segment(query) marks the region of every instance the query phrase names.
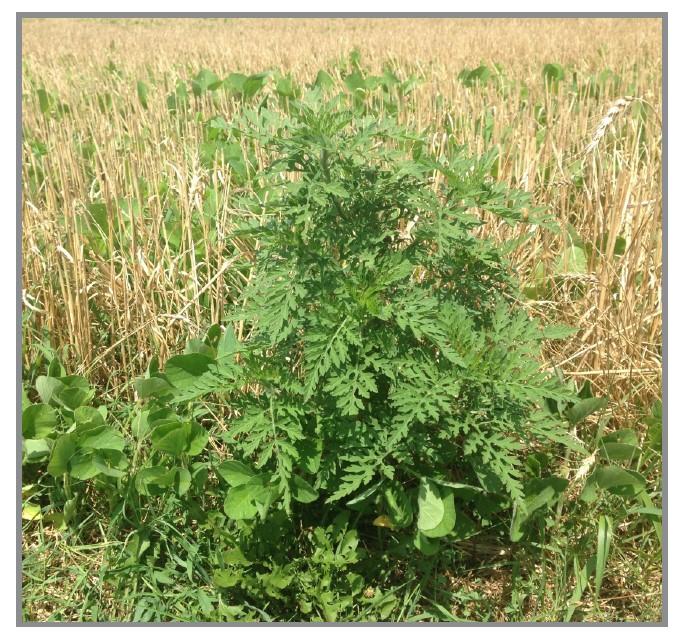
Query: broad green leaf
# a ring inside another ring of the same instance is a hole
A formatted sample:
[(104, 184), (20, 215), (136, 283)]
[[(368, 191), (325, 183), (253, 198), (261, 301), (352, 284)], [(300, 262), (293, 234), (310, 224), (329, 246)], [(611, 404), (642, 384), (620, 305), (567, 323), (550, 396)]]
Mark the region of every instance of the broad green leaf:
[[(138, 471), (135, 476), (135, 487), (139, 494), (146, 495), (152, 495), (156, 493), (161, 493), (161, 490), (167, 485), (161, 484), (166, 480), (167, 470), (164, 466), (145, 467)], [(153, 490), (153, 486), (160, 489)]]
[(304, 503), (310, 503), (316, 500), (319, 496), (315, 489), (303, 479), (295, 474), (291, 480), (290, 487), (293, 498), (299, 502)]
[(101, 474), (115, 478), (121, 478), (125, 473), (128, 463), (127, 459), (122, 453), (118, 452), (105, 453), (103, 452), (95, 452), (92, 459), (93, 464)]
[(316, 474), (320, 468), (322, 451), (322, 440), (305, 439), (295, 444), (299, 454), (299, 466), (311, 474)]
[(174, 584), (176, 580), (173, 576), (173, 574), (167, 571), (160, 571), (156, 570), (151, 573), (157, 583), (162, 584), (168, 585), (170, 584)]
[(227, 90), (237, 93), (242, 93), (244, 89), (244, 85), (247, 80), (247, 76), (240, 73), (232, 73), (224, 80), (223, 84)]
[(167, 361), (165, 368), (165, 373), (166, 377), (173, 387), (180, 391), (192, 387), (196, 380), (205, 373), (209, 372), (214, 365), (214, 360), (209, 356), (197, 353), (193, 353), (182, 355), (174, 356)]
[(40, 520), (42, 517), (42, 510), (40, 505), (28, 503), (22, 504), (22, 520), (31, 521), (36, 520)]
[(448, 539), (452, 541), (459, 541), (466, 540), (480, 532), (480, 530), (472, 520), (462, 511), (456, 510), (456, 517), (455, 524), (451, 532), (447, 536)]
[(608, 403), (608, 399), (604, 397), (600, 398), (595, 397), (582, 400), (573, 405), (570, 409), (566, 411), (566, 415), (570, 422), (574, 424), (579, 422), (591, 414), (605, 407)]
[(47, 371), (47, 375), (51, 377), (60, 378), (66, 376), (66, 372), (63, 366), (56, 356), (52, 357), (49, 363)]
[(429, 540), (421, 531), (416, 531), (413, 537), (414, 546), (426, 556), (431, 556), (435, 554), (439, 551), (440, 544), (438, 539)]
[(435, 528), (427, 530), (423, 530), (422, 534), (426, 537), (431, 539), (444, 537), (450, 535), (453, 531), (456, 522), (455, 499), (454, 494), (447, 490), (442, 490), (444, 511), (442, 521)]
[(185, 349), (185, 353), (189, 354), (193, 353), (197, 353), (202, 355), (213, 356), (213, 349), (203, 341), (199, 339), (190, 339), (186, 344)]
[(77, 426), (81, 426), (86, 424), (92, 427), (105, 424), (104, 417), (99, 409), (89, 406), (82, 406), (75, 409), (73, 415), (76, 425)]
[(48, 458), (51, 452), (51, 441), (44, 439), (25, 439), (23, 442), (23, 459), (29, 463), (43, 461)]
[(191, 84), (194, 95), (198, 97), (204, 95), (209, 90), (210, 86), (215, 85), (220, 83), (218, 78), (211, 70), (202, 69), (192, 80)]
[(615, 442), (619, 443), (628, 444), (634, 446), (638, 446), (638, 438), (635, 431), (629, 428), (624, 428), (619, 430), (612, 432), (605, 436), (602, 440), (605, 443)]
[(56, 441), (53, 447), (51, 457), (47, 469), (48, 473), (55, 477), (61, 476), (67, 472), (70, 460), (74, 454), (76, 449), (76, 442), (71, 434), (66, 434), (59, 437)]
[(54, 396), (64, 389), (65, 387), (61, 380), (54, 377), (46, 376), (39, 376), (36, 380), (35, 387), (42, 402), (46, 404), (52, 403)]
[(212, 350), (216, 349), (222, 335), (221, 327), (216, 324), (212, 324), (208, 329), (204, 337), (204, 343)]
[(564, 69), (560, 64), (554, 63), (547, 63), (543, 68), (543, 76), (548, 83), (557, 83), (565, 78), (565, 74)]
[(197, 422), (191, 421), (188, 425), (188, 429), (186, 433), (186, 443), (185, 454), (192, 456), (196, 456), (202, 452), (208, 442), (209, 436), (207, 431)]
[(314, 82), (314, 86), (319, 88), (322, 90), (328, 90), (332, 88), (335, 84), (334, 79), (327, 73), (323, 70), (320, 70), (318, 73)]
[(642, 491), (646, 486), (646, 482), (643, 476), (633, 470), (629, 470), (615, 466), (604, 466), (596, 469), (594, 475), (594, 481), (601, 489), (607, 489), (613, 493), (623, 496), (632, 496)]
[(87, 480), (92, 478), (100, 473), (94, 462), (92, 453), (75, 453), (70, 461), (70, 473), (73, 478), (81, 480)]
[(184, 453), (188, 455), (195, 456), (203, 450), (208, 441), (208, 434), (204, 428), (198, 423), (193, 421), (189, 422), (185, 422), (177, 420), (170, 421), (162, 421), (153, 428), (151, 435), (152, 444), (155, 449), (177, 455)]
[(190, 487), (191, 481), (191, 475), (189, 471), (184, 468), (177, 467), (172, 469), (171, 473), (173, 477), (173, 483), (176, 493), (180, 496), (184, 495)]
[(47, 437), (53, 432), (57, 425), (58, 421), (55, 410), (49, 404), (34, 404), (27, 407), (22, 414), (22, 433), (24, 438), (29, 439), (42, 439)]
[(350, 92), (355, 93), (364, 93), (368, 88), (364, 77), (360, 71), (354, 70), (352, 73), (344, 78), (344, 82)]
[(244, 484), (256, 475), (254, 471), (248, 466), (238, 461), (231, 460), (229, 461), (225, 461), (217, 466), (217, 471), (229, 485), (235, 487)]
[(148, 99), (147, 101), (148, 94), (148, 90), (147, 86), (144, 82), (139, 80), (137, 83), (137, 94), (140, 102), (143, 108), (146, 109), (148, 108)]
[[(90, 402), (94, 396), (94, 390), (88, 387), (77, 385), (67, 387), (53, 394), (53, 399), (68, 409), (72, 411)], [(62, 383), (68, 378), (61, 378)]]
[(246, 520), (255, 518), (258, 513), (255, 503), (256, 500), (263, 497), (266, 490), (261, 476), (257, 476), (249, 480), (246, 484), (230, 488), (226, 497), (224, 504), (224, 512), (230, 518), (236, 520)]
[(231, 565), (240, 566), (251, 566), (252, 562), (245, 556), (239, 547), (228, 550), (222, 553), (222, 559), (223, 563)]
[(172, 489), (176, 494), (180, 496), (186, 493), (190, 487), (192, 478), (190, 472), (184, 468), (176, 467), (168, 469), (162, 466), (156, 466), (140, 470), (136, 476), (135, 485), (138, 492), (145, 495), (155, 495), (163, 493), (168, 489)]
[(109, 427), (110, 426), (100, 425), (92, 428), (88, 428), (84, 431), (78, 430), (76, 437), (77, 445), (82, 448), (111, 450), (120, 452), (124, 450), (126, 443), (121, 434)]
[(151, 430), (150, 426), (148, 422), (149, 411), (146, 409), (137, 411), (131, 422), (131, 429), (134, 437), (140, 440), (144, 439)]
[(259, 516), (263, 522), (266, 518), (268, 512), (272, 505), (280, 496), (279, 485), (273, 484), (274, 485), (266, 484), (258, 497), (257, 495), (254, 502)]
[(640, 453), (640, 449), (635, 445), (602, 439), (600, 443), (600, 454), (609, 460), (620, 461), (630, 461), (637, 457)]
[(154, 428), (151, 434), (151, 441), (155, 450), (167, 452), (174, 455), (178, 455), (184, 452), (186, 448), (187, 430), (187, 423), (180, 421), (170, 421)]
[(258, 73), (247, 77), (242, 87), (242, 95), (247, 99), (252, 97), (261, 90), (265, 83), (268, 73)]
[(226, 361), (231, 362), (233, 357), (240, 349), (240, 344), (233, 329), (232, 325), (228, 325), (219, 340), (217, 350), (217, 359), (220, 364)]
[(41, 113), (45, 114), (49, 112), (51, 108), (50, 98), (48, 94), (44, 88), (41, 88), (37, 90), (39, 105)]
[(279, 77), (276, 81), (276, 90), (279, 95), (283, 97), (290, 98), (297, 98), (300, 94), (300, 88), (295, 83), (291, 75), (286, 77)]
[(146, 399), (152, 396), (157, 396), (165, 394), (171, 390), (171, 386), (165, 379), (158, 377), (152, 377), (148, 378), (136, 378), (134, 382), (134, 388), (137, 393), (139, 398)]
[(559, 477), (550, 477), (542, 479), (532, 479), (526, 483), (524, 487), (525, 495), (524, 502), (520, 505), (515, 505), (510, 530), (510, 539), (514, 542), (520, 541), (524, 534), (523, 527), (526, 522), (530, 519), (537, 510), (547, 506), (553, 505), (561, 496), (565, 490), (568, 483), (567, 479)]
[(429, 531), (437, 527), (442, 522), (444, 515), (444, 505), (443, 500), (436, 485), (424, 477), (420, 484), (418, 498), (418, 507), (419, 511), (418, 522), (418, 527), (420, 531)]
[(558, 274), (587, 274), (588, 268), (587, 257), (584, 248), (577, 246), (568, 246), (561, 254), (555, 265), (555, 272)]
[(66, 387), (71, 388), (86, 390), (90, 389), (91, 386), (87, 379), (79, 375), (67, 375), (59, 378), (60, 380)]

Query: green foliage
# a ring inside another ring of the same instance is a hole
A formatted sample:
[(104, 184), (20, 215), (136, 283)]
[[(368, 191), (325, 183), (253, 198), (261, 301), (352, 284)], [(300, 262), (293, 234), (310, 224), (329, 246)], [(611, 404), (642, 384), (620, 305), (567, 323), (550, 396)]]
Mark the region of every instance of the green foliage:
[[(162, 621), (171, 613), (191, 612), (204, 621), (456, 620), (444, 605), (421, 603), (436, 564), (456, 563), (454, 546), (480, 533), (526, 545), (552, 524), (570, 489), (557, 467), (561, 457), (589, 455), (568, 428), (605, 409), (608, 399), (576, 392), (539, 362), (542, 340), (560, 340), (576, 330), (558, 325), (543, 326), (526, 314), (503, 248), (477, 235), (482, 222), (474, 209), (497, 215), (507, 224), (551, 225), (525, 194), (493, 180), (497, 152), (472, 158), (461, 146), (439, 159), (427, 153), (425, 137), (395, 124), (368, 100), (377, 92), (386, 112), (395, 112), (416, 82), (387, 69), (377, 76), (366, 74), (355, 52), (336, 76), (320, 71), (313, 86), (304, 88), (277, 72), (219, 77), (205, 69), (167, 95), (167, 106), (177, 117), (223, 90), (239, 97), (243, 109), (237, 117), (203, 119), (199, 158), (204, 169), (226, 164), (234, 185), (227, 204), (237, 208), (233, 260), (252, 281), (225, 320), (160, 366), (156, 359), (132, 385), (137, 400), (114, 419), (84, 378), (68, 375), (53, 361), (23, 397), (23, 470), (40, 485), (24, 508), (31, 520), (44, 520), (75, 533), (85, 525), (90, 503), (109, 518), (107, 538), (121, 542), (100, 573), (133, 605), (133, 620)], [(638, 469), (644, 450), (634, 432), (621, 429), (597, 437), (598, 461), (587, 478), (578, 503), (586, 512), (593, 502), (628, 502), (639, 516), (656, 524), (662, 515), (649, 496), (646, 478)], [(139, 197), (110, 215), (105, 204), (90, 204), (86, 218), (90, 246), (106, 257), (108, 235), (119, 232), (107, 222), (143, 218), (143, 186)], [(597, 597), (612, 548), (614, 518), (598, 522), (597, 556), (574, 566), (580, 596), (594, 573)], [(204, 218), (192, 223), (196, 261), (204, 260), (210, 219), (217, 216), (222, 195), (214, 184), (203, 191)], [(182, 249), (183, 218), (174, 215), (170, 191), (166, 191), (163, 239), (175, 253)], [(497, 80), (501, 69), (482, 66), (461, 76), (467, 86)], [(573, 243), (560, 272), (586, 266), (585, 249)], [(646, 417), (654, 450), (661, 436), (661, 406)], [(137, 82), (140, 106), (148, 107), (148, 86)], [(493, 123), (485, 117), (478, 131), (490, 142)], [(389, 570), (400, 565), (408, 569), (397, 587)], [(329, 101), (327, 93), (341, 84), (347, 92)], [(267, 98), (276, 99), (284, 114), (265, 106)], [(263, 97), (256, 107), (246, 106), (256, 95)], [(255, 262), (247, 261), (255, 243)]]
[(477, 67), (473, 69), (464, 68), (459, 74), (458, 77), (465, 87), (472, 87), (476, 85), (486, 85), (494, 76), (489, 67), (488, 67), (482, 63)]
[(558, 90), (558, 83), (566, 78), (564, 69), (560, 64), (554, 63), (548, 63), (543, 68), (543, 77), (549, 89)]
[[(247, 111), (231, 126), (217, 125), (222, 143), (238, 138), (255, 140), (277, 159), (253, 178), (255, 194), (238, 197), (244, 219), (234, 234), (258, 242), (254, 279), (244, 293), (242, 307), (229, 318), (244, 321), (247, 343), (237, 343), (229, 326), (213, 347), (170, 358), (162, 374), (156, 371), (135, 383), (139, 396), (176, 408), (210, 394), (226, 396), (232, 415), (222, 438), (238, 460), (222, 464), (217, 471), (228, 487), (223, 511), (231, 520), (264, 522), (278, 506), (290, 516), (312, 514), (314, 505), (335, 513), (353, 506), (391, 529), (411, 533), (411, 543), (426, 553), (436, 550), (430, 543), (453, 534), (458, 510), (469, 524), (480, 518), (476, 508), (491, 494), (512, 504), (520, 525), (555, 496), (530, 480), (524, 465), (530, 449), (558, 444), (582, 450), (566, 432), (564, 416), (550, 413), (546, 400), (564, 408), (578, 397), (556, 377), (542, 371), (537, 360), (541, 339), (561, 337), (570, 332), (555, 328), (544, 330), (515, 303), (516, 284), (496, 245), (473, 236), (480, 221), (470, 210), (481, 206), (512, 223), (522, 220), (528, 198), (490, 180), (492, 155), (471, 159), (460, 150), (442, 163), (421, 151), (422, 138), (388, 120), (356, 118), (335, 99), (326, 104), (316, 91), (283, 120), (266, 110)], [(178, 454), (200, 453), (204, 441), (189, 423), (154, 420), (151, 440), (155, 450)], [(369, 87), (357, 69), (345, 79), (355, 92)], [(437, 171), (446, 181), (439, 196), (427, 185)], [(547, 223), (537, 209), (530, 213), (530, 222)], [(453, 485), (463, 488), (457, 500)]]

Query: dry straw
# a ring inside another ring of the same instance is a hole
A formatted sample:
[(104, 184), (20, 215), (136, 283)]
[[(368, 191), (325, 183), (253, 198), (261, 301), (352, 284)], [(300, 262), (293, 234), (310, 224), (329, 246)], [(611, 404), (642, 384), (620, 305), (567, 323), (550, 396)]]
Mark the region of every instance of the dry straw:
[[(203, 67), (222, 77), (233, 71), (250, 73), (277, 66), (301, 82), (312, 82), (319, 69), (331, 69), (355, 47), (362, 49), (362, 66), (377, 71), (387, 62), (400, 77), (416, 74), (423, 79), (408, 98), (411, 108), (400, 112), (400, 121), (417, 128), (435, 130), (430, 148), (439, 158), (452, 153), (454, 144), (465, 144), (473, 154), (497, 145), (496, 179), (530, 190), (537, 205), (547, 208), (559, 221), (560, 234), (538, 231), (511, 255), (526, 288), (557, 278), (552, 295), (533, 299), (528, 307), (548, 321), (561, 321), (580, 327), (577, 337), (550, 345), (544, 359), (578, 380), (590, 379), (596, 390), (623, 400), (651, 403), (661, 388), (661, 130), (658, 116), (633, 117), (627, 92), (643, 95), (658, 112), (661, 83), (660, 20), (306, 20), (255, 20), (212, 21), (29, 20), (24, 29), (23, 126), (23, 229), (24, 349), (26, 365), (35, 357), (46, 330), (53, 346), (64, 350), (69, 371), (81, 371), (115, 389), (144, 371), (152, 354), (163, 359), (179, 350), (187, 337), (201, 335), (209, 323), (221, 320), (227, 302), (235, 300), (248, 278), (226, 265), (237, 249), (231, 235), (231, 183), (227, 164), (204, 168), (197, 155), (204, 128), (194, 116), (179, 119), (168, 111), (166, 97), (179, 80), (188, 81)], [(548, 91), (542, 79), (542, 65), (555, 61), (576, 66), (580, 81), (610, 68), (620, 77), (595, 93), (564, 89)], [(92, 254), (83, 230), (92, 203), (104, 204), (110, 225), (120, 227), (104, 236), (106, 256)], [(484, 58), (503, 64), (506, 80), (475, 88), (464, 86), (457, 76), (464, 67), (475, 68)], [(192, 101), (204, 120), (216, 115), (229, 118), (240, 106), (223, 93), (220, 99), (202, 98)], [(70, 106), (71, 113), (59, 120), (42, 115), (36, 91), (42, 87)], [(171, 191), (181, 248), (168, 248), (162, 189)], [(215, 242), (204, 243), (199, 234), (208, 228), (204, 207), (205, 189), (217, 190)], [(522, 231), (488, 216), (483, 230), (503, 241), (522, 236)], [(144, 215), (126, 222), (119, 203), (144, 196)], [(572, 269), (572, 226), (585, 249), (585, 268)], [(613, 102), (586, 145), (590, 123), (598, 120), (599, 104)], [(600, 143), (622, 115), (623, 134), (610, 143)], [(572, 155), (599, 158), (573, 174)], [(136, 85), (138, 79), (148, 84), (147, 109), (140, 105)], [(102, 108), (97, 96), (112, 95), (112, 107)], [(206, 248), (204, 260), (197, 266), (196, 251)], [(610, 42), (601, 55), (596, 42)], [(28, 186), (42, 173), (40, 187)]]
[(608, 110), (605, 115), (596, 128), (591, 141), (585, 149), (584, 153), (588, 154), (595, 150), (604, 136), (608, 129), (613, 123), (625, 110), (636, 99), (631, 96), (626, 96), (616, 100)]

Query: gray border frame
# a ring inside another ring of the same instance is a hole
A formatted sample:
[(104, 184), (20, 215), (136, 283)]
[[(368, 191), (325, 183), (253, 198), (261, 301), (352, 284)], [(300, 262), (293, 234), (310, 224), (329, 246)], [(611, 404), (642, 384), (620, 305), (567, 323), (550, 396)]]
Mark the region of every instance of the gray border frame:
[[(269, 625), (278, 626), (417, 626), (529, 626), (588, 626), (605, 627), (619, 625), (630, 627), (667, 627), (668, 561), (668, 462), (665, 458), (668, 442), (668, 380), (668, 364), (666, 360), (668, 349), (668, 214), (668, 169), (668, 12), (363, 12), (154, 12), (16, 12), (16, 282), (16, 458), (16, 627), (72, 625), (109, 627), (192, 626), (196, 627)], [(662, 199), (662, 359), (662, 468), (662, 513), (662, 620), (658, 622), (619, 622), (615, 623), (595, 622), (568, 623), (562, 622), (540, 623), (535, 622), (483, 623), (478, 622), (458, 623), (447, 622), (435, 623), (283, 623), (170, 622), (162, 623), (122, 622), (23, 622), (22, 617), (22, 521), (21, 514), (22, 492), (22, 434), (21, 430), (22, 342), (22, 220), (21, 216), (22, 184), (21, 155), (22, 139), (22, 21), (26, 18), (407, 18), (657, 18), (662, 19)]]

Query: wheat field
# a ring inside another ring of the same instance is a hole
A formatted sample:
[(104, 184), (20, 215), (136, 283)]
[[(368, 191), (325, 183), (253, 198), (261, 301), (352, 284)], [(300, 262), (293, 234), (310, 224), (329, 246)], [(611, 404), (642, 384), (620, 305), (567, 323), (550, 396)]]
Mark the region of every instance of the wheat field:
[[(425, 133), (431, 150), (439, 156), (465, 144), (472, 153), (497, 151), (492, 178), (531, 193), (534, 205), (554, 217), (557, 231), (538, 229), (509, 255), (521, 282), (524, 302), (533, 316), (577, 327), (576, 335), (548, 342), (543, 352), (544, 365), (611, 398), (610, 428), (632, 426), (645, 433), (643, 415), (662, 393), (662, 20), (655, 18), (497, 18), (339, 19), (333, 18), (87, 19), (25, 19), (22, 24), (22, 319), (24, 379), (44, 360), (46, 348), (57, 352), (69, 373), (85, 376), (105, 398), (133, 401), (132, 377), (143, 374), (154, 355), (162, 362), (214, 323), (220, 323), (249, 280), (231, 265), (237, 247), (231, 234), (236, 209), (229, 199), (236, 186), (231, 165), (204, 152), (205, 121), (217, 115), (227, 120), (242, 109), (242, 101), (223, 91), (197, 94), (191, 82), (205, 69), (222, 79), (230, 73), (271, 73), (257, 97), (275, 103), (273, 73), (307, 89), (321, 71), (327, 72), (340, 92), (351, 64), (376, 74), (388, 69), (411, 83), (404, 105), (395, 112), (399, 121)], [(627, 530), (627, 545), (619, 549), (609, 570), (613, 584), (608, 602), (597, 604), (609, 619), (639, 620), (659, 610), (661, 574), (656, 558), (644, 567), (634, 537)], [(505, 243), (525, 236), (523, 230), (489, 215), (480, 230)], [(71, 568), (60, 547), (45, 549), (53, 567)], [(74, 599), (66, 581), (60, 580), (54, 594), (66, 601)], [(377, 113), (382, 95), (375, 90), (365, 98)], [(175, 112), (185, 85), (184, 116)], [(49, 618), (48, 605), (34, 617)], [(259, 165), (268, 158), (258, 149)], [(504, 585), (496, 574), (496, 592)]]
[[(536, 203), (548, 209), (564, 228), (559, 235), (542, 234), (514, 257), (525, 287), (561, 272), (554, 296), (531, 302), (534, 312), (578, 326), (581, 332), (566, 345), (550, 349), (550, 364), (632, 401), (651, 401), (660, 391), (661, 351), (661, 23), (655, 19), (256, 19), (27, 20), (23, 29), (23, 227), (24, 355), (49, 331), (53, 347), (64, 348), (69, 366), (117, 386), (127, 376), (141, 373), (153, 353), (165, 358), (187, 335), (195, 335), (222, 315), (223, 296), (236, 292), (246, 280), (227, 277), (228, 173), (221, 174), (224, 198), (217, 229), (223, 245), (199, 269), (194, 266), (194, 240), (189, 219), (201, 213), (208, 172), (199, 164), (200, 123), (192, 118), (178, 126), (165, 104), (166, 93), (180, 80), (188, 81), (203, 67), (219, 75), (273, 68), (309, 83), (321, 68), (331, 68), (357, 48), (364, 67), (378, 69), (385, 64), (422, 77), (405, 116), (410, 125), (430, 131), (430, 141), (442, 151), (449, 136), (479, 152), (495, 144), (500, 152), (496, 178), (532, 192)], [(91, 251), (79, 227), (90, 203), (139, 198), (139, 181), (146, 188), (147, 220), (123, 223), (123, 233), (103, 258)], [(545, 63), (572, 64), (580, 81), (610, 68), (615, 75), (594, 94), (562, 86), (558, 93), (547, 91), (541, 73)], [(158, 238), (162, 213), (157, 190), (161, 182), (174, 189), (184, 230), (180, 253), (161, 248)], [(476, 89), (465, 86), (457, 74), (482, 63), (501, 66), (508, 81)], [(577, 252), (566, 229), (570, 224), (585, 243), (603, 245), (589, 256), (584, 270), (563, 260)], [(606, 127), (594, 151), (585, 152), (606, 112), (625, 94), (637, 98)], [(41, 115), (38, 88), (55, 95), (71, 109), (61, 121)], [(239, 106), (230, 100), (200, 99), (203, 117), (231, 114)], [(143, 109), (137, 95), (137, 79), (153, 85)], [(484, 228), (507, 239), (511, 231), (492, 222)], [(27, 186), (36, 170), (44, 173), (39, 188)], [(102, 108), (101, 94), (110, 102)]]

